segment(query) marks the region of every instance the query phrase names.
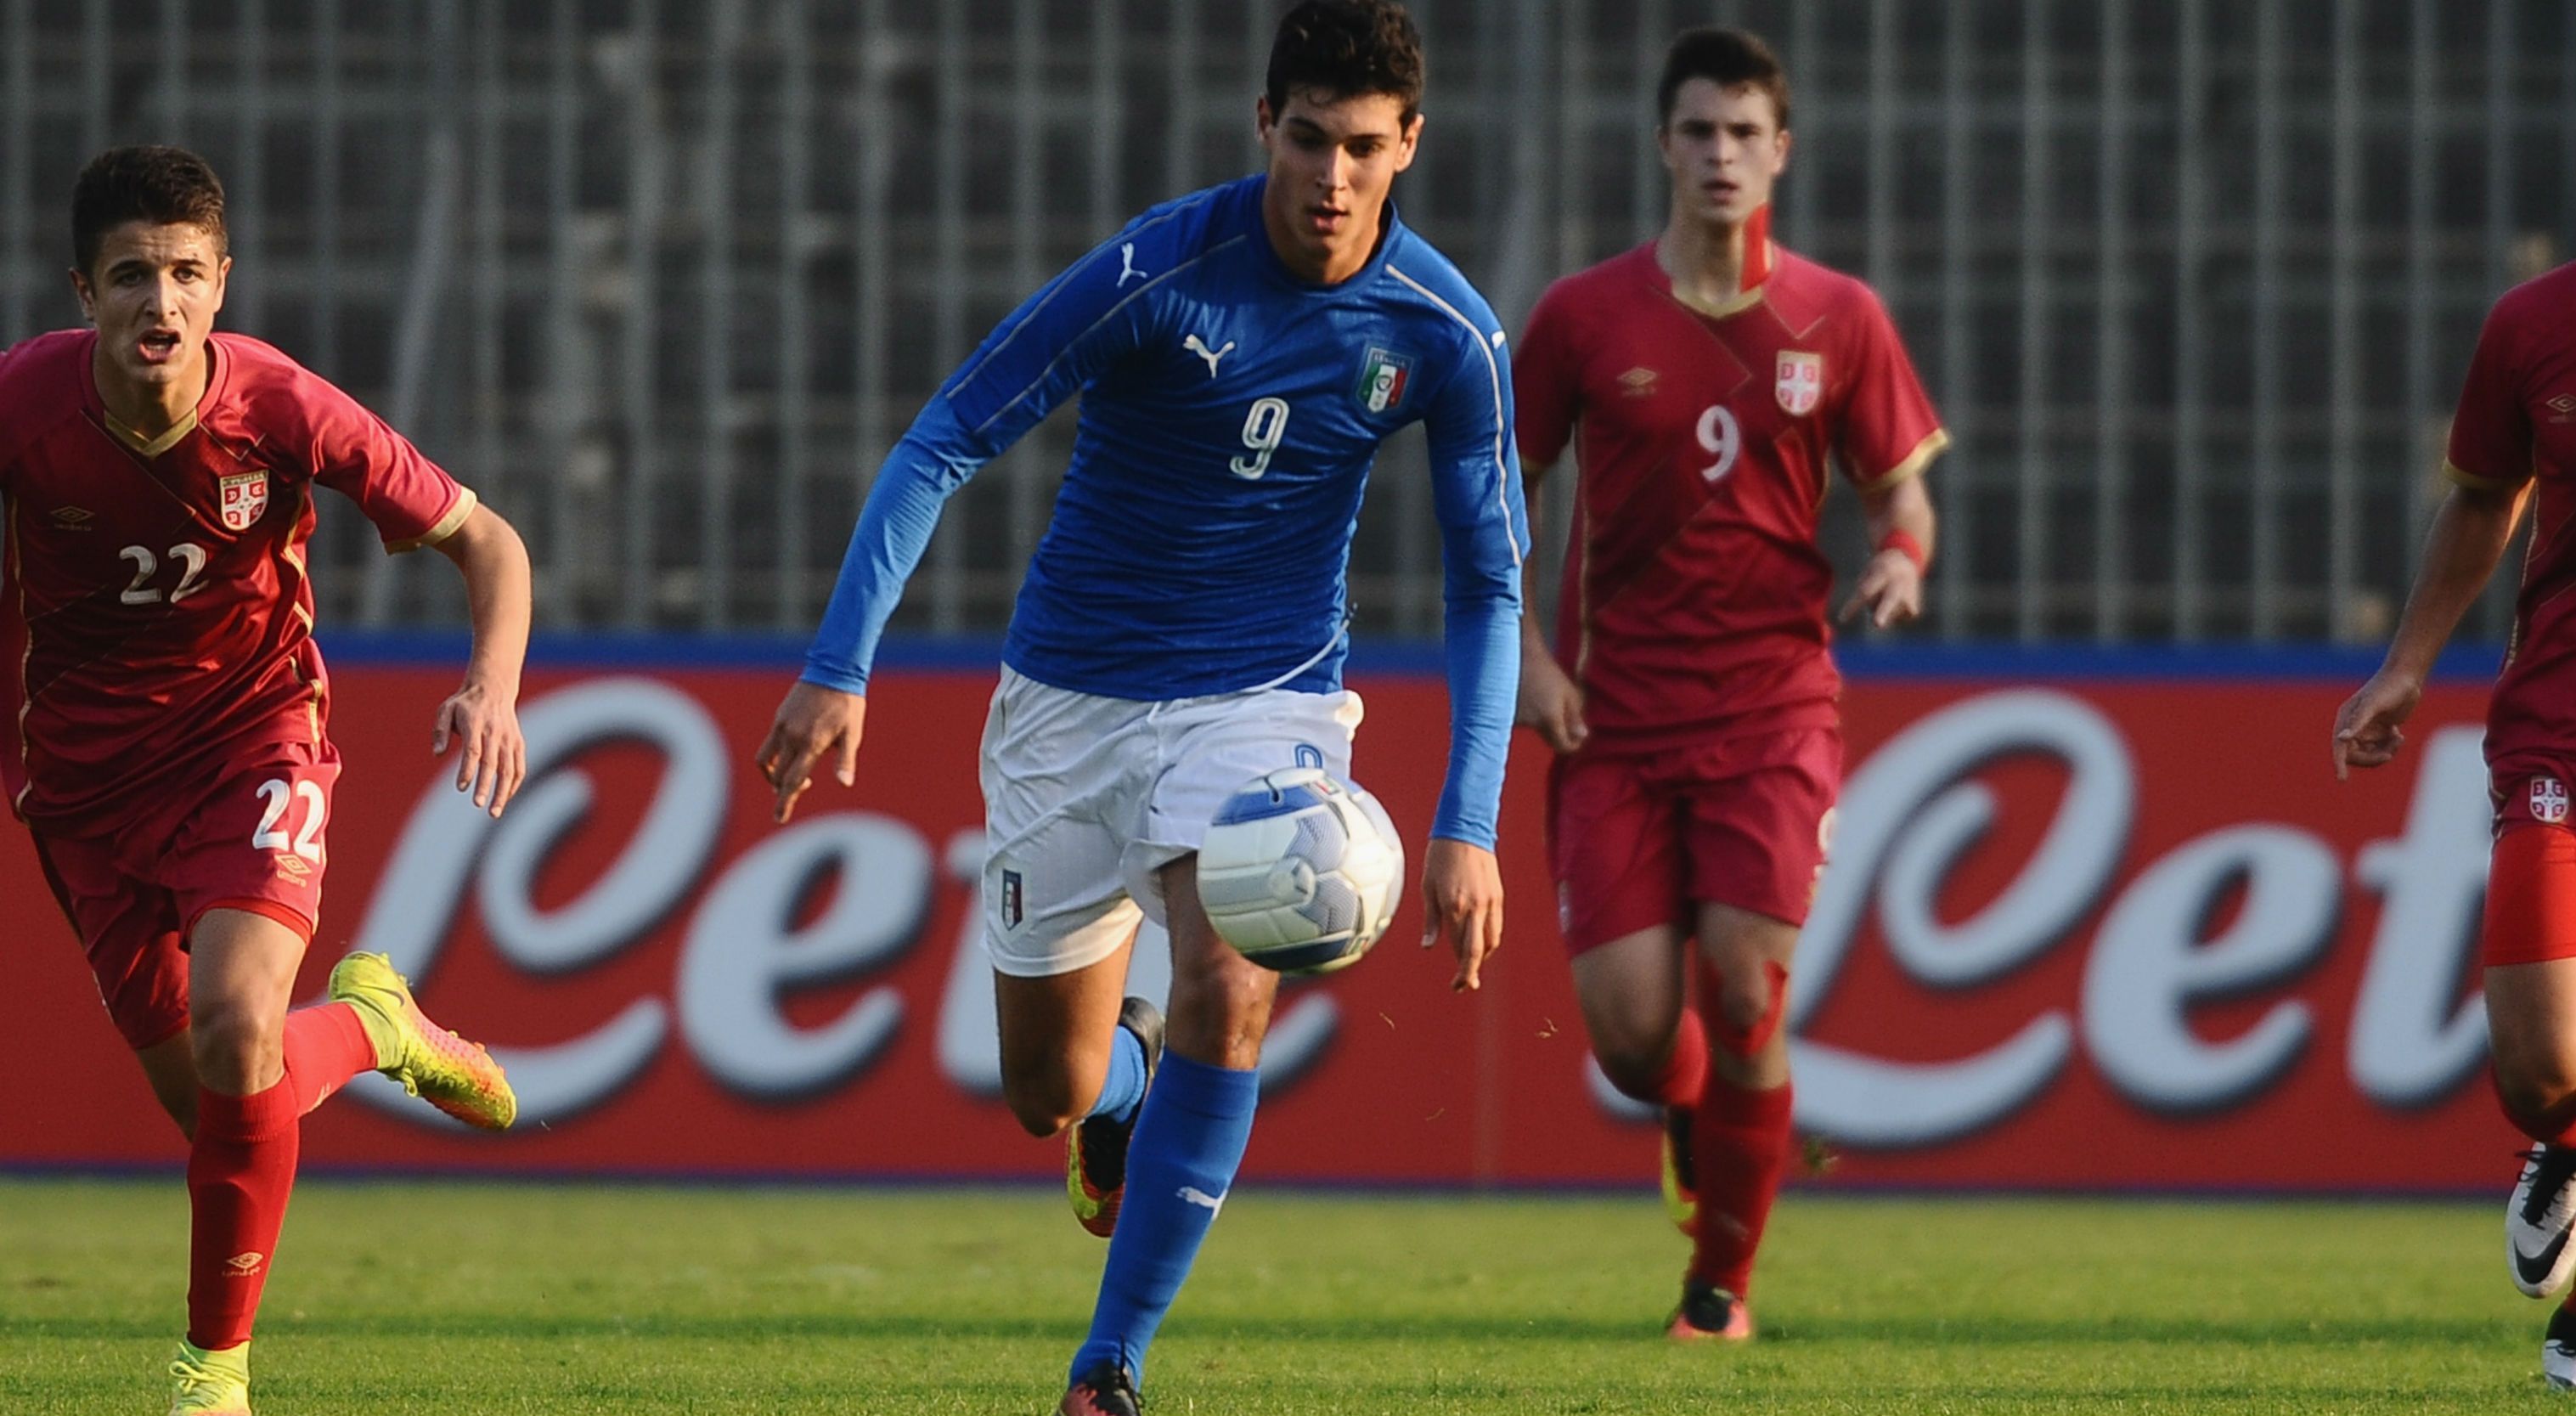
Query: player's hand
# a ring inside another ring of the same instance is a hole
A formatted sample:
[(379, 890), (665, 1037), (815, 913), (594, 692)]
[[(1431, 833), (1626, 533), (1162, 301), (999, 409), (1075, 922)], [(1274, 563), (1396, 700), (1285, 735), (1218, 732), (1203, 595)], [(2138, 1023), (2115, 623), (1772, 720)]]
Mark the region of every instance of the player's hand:
[(1533, 729), (1559, 754), (1572, 754), (1581, 748), (1589, 734), (1584, 715), (1584, 696), (1581, 689), (1550, 656), (1523, 654), (1515, 722)]
[(1454, 840), (1433, 837), (1427, 848), (1422, 884), (1426, 921), (1422, 947), (1428, 949), (1445, 934), (1459, 960), (1452, 991), (1471, 991), (1480, 987), (1480, 966), (1502, 945), (1503, 893), (1497, 860), (1491, 851)]
[(515, 709), (515, 693), (501, 691), (483, 682), (472, 679), (440, 704), (433, 727), (433, 756), (444, 755), (452, 742), (461, 745), (455, 788), (470, 792), (473, 803), (497, 819), (526, 777), (526, 749)]
[(2337, 780), (2347, 779), (2349, 767), (2369, 768), (2384, 765), (2394, 759), (2405, 740), (2401, 728), (2420, 702), (2422, 679), (2382, 668), (2343, 704), (2336, 718), (2332, 748)]
[(1881, 629), (1914, 621), (1921, 613), (1923, 572), (1913, 559), (1902, 551), (1890, 549), (1874, 554), (1839, 617), (1841, 622), (1851, 623), (1866, 607), (1873, 627)]
[(812, 772), (828, 755), (835, 759), (835, 778), (845, 787), (855, 784), (855, 758), (862, 736), (866, 704), (865, 697), (799, 681), (792, 687), (778, 709), (770, 731), (755, 754), (754, 764), (777, 792), (773, 821), (783, 824), (790, 819), (797, 801), (810, 784)]

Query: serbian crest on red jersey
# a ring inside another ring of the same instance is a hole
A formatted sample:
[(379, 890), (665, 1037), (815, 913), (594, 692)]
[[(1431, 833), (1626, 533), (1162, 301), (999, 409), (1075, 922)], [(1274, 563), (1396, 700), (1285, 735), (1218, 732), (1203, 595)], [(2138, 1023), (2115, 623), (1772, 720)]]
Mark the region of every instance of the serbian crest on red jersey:
[(1812, 412), (1820, 402), (1823, 388), (1822, 355), (1815, 352), (1784, 350), (1777, 354), (1775, 393), (1780, 406), (1792, 416), (1802, 416)]
[(2569, 817), (2570, 794), (2566, 785), (2552, 776), (2535, 776), (2529, 784), (2528, 806), (2532, 818), (2538, 822), (2552, 824), (2565, 822)]
[(218, 480), (221, 521), (226, 529), (237, 532), (246, 531), (260, 520), (269, 505), (268, 473), (263, 469), (221, 476)]

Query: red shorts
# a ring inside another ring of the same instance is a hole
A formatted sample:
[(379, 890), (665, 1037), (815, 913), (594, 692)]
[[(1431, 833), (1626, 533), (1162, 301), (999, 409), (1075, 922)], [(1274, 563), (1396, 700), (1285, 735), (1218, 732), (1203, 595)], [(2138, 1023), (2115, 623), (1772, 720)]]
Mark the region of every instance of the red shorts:
[(323, 842), (340, 761), (328, 743), (264, 747), (250, 763), (225, 768), (206, 791), (184, 793), (128, 821), (110, 836), (65, 836), (34, 830), (35, 851), (55, 897), (80, 939), (110, 1017), (129, 1045), (139, 1050), (170, 1038), (188, 1023), (187, 935), (202, 913), (220, 907), (266, 915), (309, 939), (316, 921), (327, 858)]
[(1698, 901), (1726, 904), (1795, 925), (1804, 923), (1825, 859), (1843, 757), (1840, 733), (1829, 725), (1733, 735), (1684, 749), (1641, 756), (1578, 755), (1555, 762), (1549, 779), (1548, 836), (1551, 869), (1558, 886), (1561, 927), (1569, 952), (1578, 953), (1647, 928), (1674, 923), (1689, 931)]

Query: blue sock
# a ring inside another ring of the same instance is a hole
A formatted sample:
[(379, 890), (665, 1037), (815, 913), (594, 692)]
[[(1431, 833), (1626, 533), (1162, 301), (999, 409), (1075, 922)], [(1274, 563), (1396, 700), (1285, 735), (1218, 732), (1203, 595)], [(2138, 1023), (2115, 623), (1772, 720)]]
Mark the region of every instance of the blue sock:
[(1121, 1026), (1113, 1029), (1113, 1046), (1107, 1073), (1100, 1093), (1088, 1115), (1122, 1123), (1133, 1119), (1146, 1091), (1147, 1073), (1143, 1045), (1133, 1032)]
[(1258, 1072), (1214, 1067), (1168, 1052), (1143, 1106), (1129, 1149), (1124, 1201), (1110, 1247), (1089, 1337), (1075, 1356), (1069, 1380), (1110, 1362), (1125, 1367), (1142, 1384), (1144, 1353), (1183, 1282), (1233, 1180), (1248, 1141), (1258, 1095)]

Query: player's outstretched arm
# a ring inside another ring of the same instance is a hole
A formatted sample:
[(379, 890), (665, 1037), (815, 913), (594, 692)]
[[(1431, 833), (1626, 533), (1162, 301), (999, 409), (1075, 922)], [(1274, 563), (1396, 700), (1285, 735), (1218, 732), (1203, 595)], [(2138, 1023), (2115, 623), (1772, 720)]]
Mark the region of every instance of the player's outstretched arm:
[(1451, 711), (1451, 759), (1425, 857), (1426, 948), (1446, 936), (1459, 962), (1452, 989), (1463, 991), (1479, 987), (1481, 966), (1502, 944), (1502, 887), (1494, 853), (1504, 770), (1520, 680), (1522, 587), (1527, 549), (1526, 504), (1512, 432), (1511, 375), (1490, 310), (1467, 290), (1468, 316), (1451, 311), (1462, 327), (1457, 359), (1424, 416), (1437, 517), (1443, 538), (1444, 654)]
[(2344, 780), (2350, 767), (2378, 767), (2394, 759), (2403, 743), (2402, 726), (2419, 702), (2424, 681), (2459, 620), (2483, 590), (2503, 556), (2525, 500), (2528, 483), (2517, 486), (2479, 486), (2456, 484), (2436, 512), (2416, 580), (2381, 668), (2339, 709), (2331, 747), (2337, 778)]
[(1122, 291), (1138, 241), (1113, 239), (1061, 273), (998, 325), (931, 399), (880, 467), (848, 546), (838, 580), (799, 681), (787, 694), (754, 762), (777, 793), (774, 820), (787, 822), (816, 765), (831, 756), (839, 783), (853, 786), (868, 683), (877, 646), (908, 579), (931, 540), (945, 502), (983, 465), (1004, 451), (1101, 371), (1132, 349), (1150, 318), (1140, 299), (1146, 290)]
[(1882, 629), (1911, 622), (1920, 615), (1923, 601), (1923, 583), (1935, 538), (1936, 517), (1922, 477), (1912, 475), (1884, 489), (1863, 492), (1863, 508), (1874, 551), (1839, 619), (1847, 624), (1866, 610), (1873, 628)]
[(439, 705), (433, 732), (433, 754), (444, 754), (452, 741), (460, 747), (456, 786), (493, 817), (499, 817), (526, 777), (526, 753), (516, 708), (531, 624), (533, 571), (522, 539), (505, 519), (479, 503), (459, 527), (434, 547), (457, 566), (466, 587), (474, 643), (463, 685)]

